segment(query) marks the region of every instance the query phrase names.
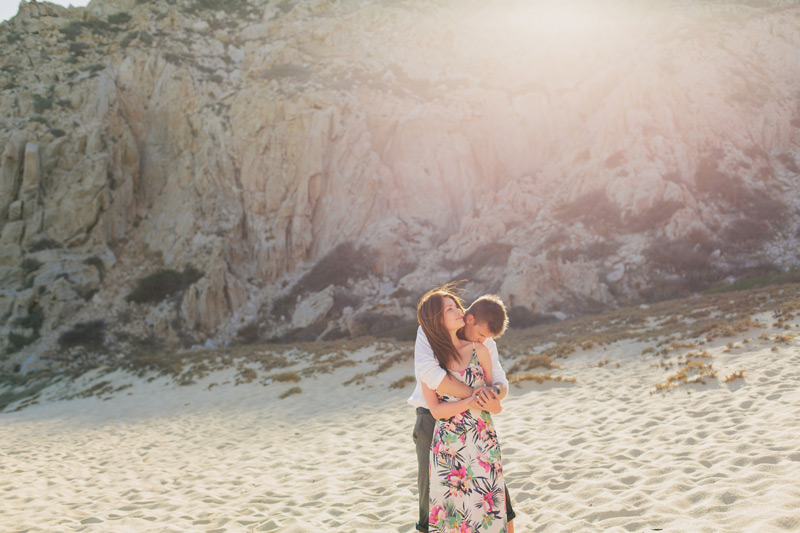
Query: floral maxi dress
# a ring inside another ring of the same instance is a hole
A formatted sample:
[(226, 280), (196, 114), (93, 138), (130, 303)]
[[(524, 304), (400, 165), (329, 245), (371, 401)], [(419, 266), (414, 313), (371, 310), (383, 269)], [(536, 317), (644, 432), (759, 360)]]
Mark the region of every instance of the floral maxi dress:
[[(505, 490), (500, 449), (490, 413), (476, 409), (471, 409), (450, 418), (437, 420), (432, 441), (430, 461), (430, 507), (429, 526), (431, 532), (452, 533), (491, 533), (506, 532), (506, 515)], [(474, 388), (485, 385), (484, 373), (473, 347), (472, 358), (467, 368), (459, 372), (450, 372), (459, 380)], [(439, 396), (441, 401), (455, 401), (459, 399), (449, 396)]]

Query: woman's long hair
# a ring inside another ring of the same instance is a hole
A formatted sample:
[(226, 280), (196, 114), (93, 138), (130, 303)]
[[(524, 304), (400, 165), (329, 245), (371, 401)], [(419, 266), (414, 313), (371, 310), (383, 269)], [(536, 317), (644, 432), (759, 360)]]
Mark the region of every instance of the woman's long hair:
[(448, 371), (456, 362), (460, 361), (460, 355), (453, 344), (449, 331), (445, 330), (443, 317), (444, 299), (449, 298), (453, 300), (458, 308), (464, 311), (463, 302), (455, 293), (457, 287), (453, 284), (449, 284), (429, 290), (420, 300), (417, 307), (417, 319), (433, 350), (434, 355), (442, 368)]

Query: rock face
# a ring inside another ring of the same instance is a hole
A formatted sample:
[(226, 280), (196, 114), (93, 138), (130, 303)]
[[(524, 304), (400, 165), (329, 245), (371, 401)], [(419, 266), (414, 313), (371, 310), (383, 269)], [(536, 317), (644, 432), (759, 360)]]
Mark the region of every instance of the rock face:
[[(786, 269), (797, 260), (800, 123), (799, 6), (786, 0), (758, 4), (615, 0), (571, 4), (509, 0), (494, 3), (408, 0), (393, 2), (242, 0), (233, 2), (94, 0), (88, 8), (62, 8), (46, 2), (22, 2), (18, 16), (0, 26), (3, 49), (0, 108), (0, 306), (10, 366), (31, 352), (65, 351), (57, 338), (79, 322), (106, 319), (106, 345), (123, 351), (152, 336), (187, 346), (207, 341), (233, 342), (246, 331), (249, 339), (329, 337), (357, 330), (375, 332), (412, 321), (417, 297), (434, 284), (469, 277), (468, 293), (497, 292), (511, 307), (570, 313), (690, 291), (767, 264)], [(181, 272), (188, 264), (203, 273), (198, 280), (142, 304), (125, 299), (137, 285), (162, 270)]]

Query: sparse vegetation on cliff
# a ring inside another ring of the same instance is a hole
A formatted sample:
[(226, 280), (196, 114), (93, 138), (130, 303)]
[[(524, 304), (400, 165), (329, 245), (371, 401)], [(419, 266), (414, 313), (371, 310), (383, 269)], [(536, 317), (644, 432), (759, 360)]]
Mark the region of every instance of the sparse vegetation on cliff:
[(171, 296), (184, 290), (202, 278), (204, 274), (193, 266), (187, 265), (182, 272), (169, 269), (161, 269), (139, 280), (132, 291), (126, 296), (126, 301), (136, 303), (158, 303)]

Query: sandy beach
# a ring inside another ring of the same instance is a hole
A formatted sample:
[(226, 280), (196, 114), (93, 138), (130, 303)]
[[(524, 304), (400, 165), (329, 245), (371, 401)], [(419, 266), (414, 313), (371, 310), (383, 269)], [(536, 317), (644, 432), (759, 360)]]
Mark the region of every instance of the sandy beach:
[[(0, 415), (0, 526), (3, 531), (413, 531), (415, 508), (414, 448), (411, 439), (415, 410), (405, 403), (413, 384), (389, 388), (414, 371), (410, 353), (380, 373), (372, 373), (385, 347), (380, 344), (359, 347), (347, 355), (354, 363), (293, 383), (270, 380), (262, 370), (248, 383), (241, 383), (242, 366), (214, 371), (188, 386), (166, 377), (137, 377), (123, 371), (93, 371), (76, 380), (52, 383), (34, 400), (10, 405)], [(800, 422), (800, 346), (794, 337), (797, 319), (776, 325), (767, 312), (752, 318), (765, 326), (702, 343), (703, 357), (712, 362), (717, 378), (655, 390), (695, 348), (674, 348), (666, 354), (648, 353), (655, 342), (629, 339), (579, 350), (559, 362), (558, 375), (574, 377), (575, 381), (516, 384), (496, 419), (511, 495), (517, 512), (516, 531), (586, 531), (759, 532), (800, 530)], [(740, 371), (744, 377), (727, 382), (725, 377)], [(303, 392), (280, 398), (295, 385)]]

